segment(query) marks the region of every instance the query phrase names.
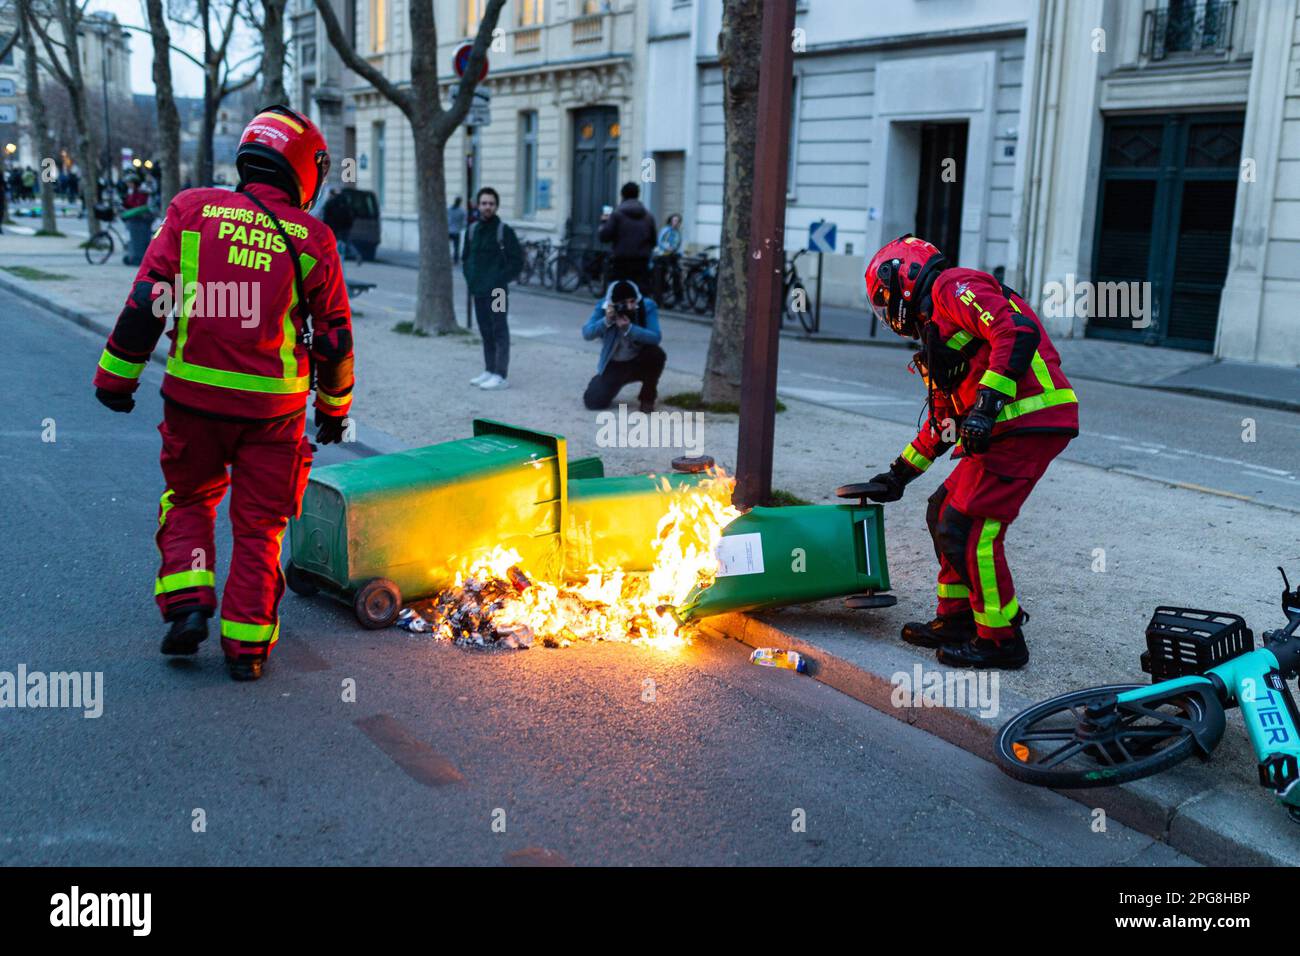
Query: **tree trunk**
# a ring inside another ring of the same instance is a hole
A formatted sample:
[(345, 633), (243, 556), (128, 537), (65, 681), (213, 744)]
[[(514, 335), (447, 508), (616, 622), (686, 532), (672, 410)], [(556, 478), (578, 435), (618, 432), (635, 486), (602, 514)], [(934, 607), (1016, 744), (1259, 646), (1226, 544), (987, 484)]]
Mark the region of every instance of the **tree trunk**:
[(212, 69), (205, 70), (203, 97), (204, 102), (202, 126), (197, 146), (195, 186), (208, 186), (212, 184), (214, 163), (213, 159), (215, 126), (217, 117), (217, 107), (216, 88), (219, 78), (214, 81)]
[(54, 145), (51, 137), (44, 97), (40, 88), (35, 39), (31, 27), (24, 24), (22, 34), (25, 74), (33, 130), (40, 159), (41, 202), (42, 206), (42, 224), (38, 235), (58, 235), (53, 184), (47, 172), (47, 160), (54, 163)]
[[(284, 75), (286, 56), (285, 25), (285, 12), (286, 0), (262, 0), (264, 16), (261, 33), (262, 47), (262, 74), (260, 90), (261, 105), (282, 104), (288, 105), (289, 97), (284, 84)], [(309, 111), (310, 104), (300, 104), (303, 112)]]
[(750, 242), (750, 224), (758, 115), (758, 94), (761, 47), (762, 0), (724, 0), (719, 56), (723, 74), (725, 134), (724, 189), (717, 299), (703, 382), (703, 401), (739, 403), (748, 289), (746, 279)]
[(171, 200), (180, 189), (180, 119), (174, 95), (170, 65), (170, 40), (162, 0), (146, 0), (154, 54), (153, 73), (156, 95), (160, 171), (161, 207), (165, 212)]
[(419, 128), (413, 128), (415, 148), (415, 167), (426, 174), (418, 176), (419, 269), (415, 305), (415, 323), (418, 328), (441, 335), (456, 331), (457, 325), (453, 299), (452, 263), (447, 235), (446, 194), (444, 171), (445, 145), (438, 141), (429, 119), (423, 118)]

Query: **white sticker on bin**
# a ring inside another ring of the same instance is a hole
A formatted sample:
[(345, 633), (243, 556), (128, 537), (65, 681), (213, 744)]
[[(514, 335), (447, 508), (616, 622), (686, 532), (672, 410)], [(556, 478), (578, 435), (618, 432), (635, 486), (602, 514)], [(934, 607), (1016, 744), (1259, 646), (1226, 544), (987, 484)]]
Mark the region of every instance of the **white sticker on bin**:
[(717, 577), (735, 576), (764, 573), (761, 532), (722, 536), (715, 550), (720, 566)]

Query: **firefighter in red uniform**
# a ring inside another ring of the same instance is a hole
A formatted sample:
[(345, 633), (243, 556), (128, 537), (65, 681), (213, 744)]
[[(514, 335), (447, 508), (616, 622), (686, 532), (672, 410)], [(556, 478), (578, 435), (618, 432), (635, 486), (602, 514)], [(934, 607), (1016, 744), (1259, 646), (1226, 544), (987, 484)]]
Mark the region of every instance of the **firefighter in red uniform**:
[(1078, 402), (1060, 367), (1059, 356), (1034, 312), (1022, 297), (985, 272), (951, 266), (933, 244), (909, 235), (887, 244), (869, 262), (865, 276), (869, 303), (879, 319), (903, 336), (921, 341), (913, 361), (929, 387), (928, 420), (888, 471), (871, 479), (885, 487), (874, 500), (898, 501), (906, 486), (955, 444), (959, 463), (929, 502), (927, 520), (939, 563), (937, 617), (928, 623), (907, 623), (901, 634), (906, 642), (937, 650), (938, 659), (949, 666), (1017, 669), (1029, 661), (1021, 625), (1029, 618), (1020, 607), (1004, 554), (1004, 536), (1037, 482), (1078, 431)]
[(279, 633), (278, 606), (285, 586), (278, 559), (288, 519), (297, 514), (315, 448), (304, 435), (307, 403), (314, 369), (316, 442), (341, 441), (354, 387), (350, 310), (333, 235), (309, 213), (328, 174), (327, 145), (314, 123), (282, 106), (271, 106), (259, 113), (244, 130), (237, 153), (238, 191), (198, 187), (177, 194), (151, 244), (93, 378), (97, 398), (113, 411), (130, 412), (140, 377), (174, 307), (175, 324), (167, 333), (172, 342), (161, 389), (164, 400), (161, 464), (166, 487), (160, 502), (156, 539), (162, 560), (153, 592), (168, 628), (161, 650), (168, 655), (195, 654), (216, 609), (214, 524), (216, 508), (230, 486), (233, 546), (220, 614), (221, 643), (233, 678), (256, 680)]

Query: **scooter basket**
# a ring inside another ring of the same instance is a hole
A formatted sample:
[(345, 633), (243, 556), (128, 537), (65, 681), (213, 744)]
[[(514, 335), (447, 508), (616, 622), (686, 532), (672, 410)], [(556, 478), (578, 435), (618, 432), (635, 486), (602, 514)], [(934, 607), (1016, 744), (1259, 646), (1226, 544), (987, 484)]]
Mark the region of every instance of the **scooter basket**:
[(1254, 636), (1242, 617), (1233, 614), (1163, 606), (1156, 609), (1146, 630), (1147, 650), (1140, 657), (1141, 669), (1152, 676), (1153, 682), (1184, 676), (1204, 674), (1209, 669), (1254, 649)]

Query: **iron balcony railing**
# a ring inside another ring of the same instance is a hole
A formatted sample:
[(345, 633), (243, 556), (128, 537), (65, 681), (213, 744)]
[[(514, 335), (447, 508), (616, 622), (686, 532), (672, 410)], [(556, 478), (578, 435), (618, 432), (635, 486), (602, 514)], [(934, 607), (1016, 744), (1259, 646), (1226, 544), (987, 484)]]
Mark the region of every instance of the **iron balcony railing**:
[(1163, 60), (1171, 54), (1220, 56), (1226, 54), (1231, 47), (1237, 0), (1183, 0), (1158, 9), (1145, 11), (1144, 20), (1143, 55), (1152, 61)]

